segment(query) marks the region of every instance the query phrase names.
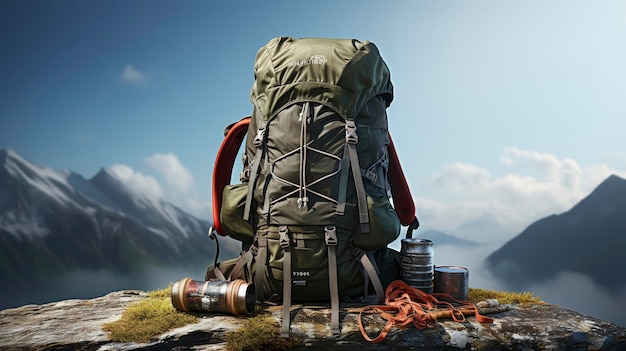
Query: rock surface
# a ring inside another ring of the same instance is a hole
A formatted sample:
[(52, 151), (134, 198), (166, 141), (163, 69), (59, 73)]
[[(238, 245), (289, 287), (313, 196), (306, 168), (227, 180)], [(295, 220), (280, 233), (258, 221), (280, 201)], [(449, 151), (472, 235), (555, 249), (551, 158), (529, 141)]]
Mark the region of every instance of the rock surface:
[[(327, 348), (332, 349), (367, 350), (403, 350), (418, 349), (441, 350), (467, 349), (478, 350), (626, 350), (626, 328), (584, 315), (555, 305), (530, 305), (510, 306), (488, 316), (496, 318), (494, 324), (479, 324), (472, 316), (462, 323), (441, 319), (435, 328), (420, 330), (411, 327), (402, 329), (394, 328), (380, 344), (371, 344), (364, 340), (357, 326), (358, 308), (344, 308), (341, 313), (342, 333), (339, 338), (332, 338), (329, 326), (329, 310), (323, 307), (300, 306), (293, 309), (291, 333), (301, 341), (294, 349), (298, 350)], [(225, 332), (237, 329), (243, 324), (244, 318), (215, 314), (202, 314), (199, 322), (170, 331), (147, 343), (119, 343), (110, 341), (101, 326), (118, 319), (127, 306), (146, 297), (143, 291), (118, 291), (99, 298), (87, 300), (69, 300), (41, 305), (29, 305), (0, 311), (0, 350), (225, 350)], [(267, 309), (280, 321), (280, 308)], [(379, 331), (380, 324), (368, 330), (374, 335)]]

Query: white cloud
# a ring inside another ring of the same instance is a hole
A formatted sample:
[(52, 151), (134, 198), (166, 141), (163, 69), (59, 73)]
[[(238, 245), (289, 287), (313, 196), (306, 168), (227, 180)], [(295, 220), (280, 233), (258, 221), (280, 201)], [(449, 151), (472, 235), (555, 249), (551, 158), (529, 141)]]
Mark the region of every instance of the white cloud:
[(146, 78), (144, 74), (140, 71), (136, 69), (133, 65), (127, 64), (123, 69), (120, 75), (120, 78), (123, 82), (131, 84), (142, 84), (146, 82)]
[(137, 193), (153, 198), (161, 198), (164, 193), (157, 180), (149, 176), (147, 176), (135, 171), (129, 166), (119, 164), (115, 164), (108, 169), (129, 189)]
[(129, 189), (137, 193), (150, 198), (164, 200), (173, 204), (181, 208), (185, 211), (201, 219), (211, 219), (211, 213), (210, 198), (202, 198), (194, 187), (193, 179), (189, 170), (183, 166), (175, 155), (171, 154), (156, 154), (146, 158), (145, 161), (151, 166), (158, 171), (159, 175), (163, 176), (167, 185), (168, 186), (162, 187), (157, 178), (143, 174), (126, 165), (116, 164), (109, 168), (110, 172), (124, 184)]
[(507, 240), (512, 236), (518, 234), (527, 226), (536, 220), (551, 215), (565, 212), (587, 195), (602, 181), (612, 174), (625, 176), (626, 172), (611, 170), (607, 165), (593, 165), (582, 167), (574, 160), (549, 154), (512, 148), (506, 148), (500, 156), (500, 161), (513, 172), (500, 176), (494, 176), (487, 170), (474, 165), (460, 163), (448, 164), (420, 187), (429, 189), (430, 194), (438, 194), (438, 199), (420, 198), (415, 199), (419, 219), (424, 227), (446, 231), (454, 235), (464, 236), (482, 242)]
[(189, 192), (192, 188), (194, 184), (193, 178), (191, 172), (183, 166), (176, 155), (171, 153), (165, 154), (155, 154), (146, 158), (145, 161), (152, 167), (165, 177), (166, 182), (178, 190), (185, 192)]
[(513, 147), (506, 148), (500, 158), (505, 165), (514, 166), (519, 163), (525, 163), (543, 173), (547, 180), (559, 182), (572, 187), (576, 186), (575, 182), (580, 179), (582, 171), (577, 162), (571, 159), (567, 158), (560, 160), (555, 156), (551, 154), (532, 151), (523, 150)]
[(167, 186), (163, 195), (163, 199), (182, 208), (187, 212), (199, 218), (208, 219), (211, 217), (210, 202), (211, 198), (202, 198), (195, 186), (194, 180), (191, 171), (184, 166), (175, 154), (171, 153), (155, 154), (145, 158), (145, 162), (155, 170), (164, 180)]

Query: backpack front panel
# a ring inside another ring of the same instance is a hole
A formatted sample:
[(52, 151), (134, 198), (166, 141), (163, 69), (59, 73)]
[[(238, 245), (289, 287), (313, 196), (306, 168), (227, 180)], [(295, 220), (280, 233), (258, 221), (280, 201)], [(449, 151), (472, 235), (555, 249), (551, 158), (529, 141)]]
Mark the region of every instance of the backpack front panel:
[[(305, 101), (291, 105), (277, 114), (267, 123), (255, 109), (253, 114), (246, 144), (247, 161), (254, 159), (257, 152), (267, 152), (260, 159), (259, 174), (254, 185), (255, 213), (258, 225), (293, 225), (330, 224), (349, 230), (358, 227), (358, 209), (356, 205), (356, 194), (352, 172), (349, 172), (346, 193), (345, 211), (343, 215), (336, 215), (337, 196), (339, 189), (339, 169), (345, 146), (345, 121), (333, 110), (325, 105), (311, 103), (306, 131), (302, 134), (302, 113)], [(357, 148), (359, 163), (368, 200), (371, 223), (376, 230), (368, 234), (355, 236), (358, 246), (368, 250), (382, 248), (396, 239), (400, 231), (400, 222), (389, 201), (388, 166), (388, 148), (389, 142), (385, 100), (382, 96), (376, 96), (369, 101), (357, 117), (356, 122), (358, 139)], [(266, 133), (266, 150), (255, 146), (254, 141), (260, 128)], [(303, 144), (307, 144), (306, 159), (301, 159)], [(299, 203), (299, 198), (305, 195), (308, 199), (306, 204)], [(307, 188), (301, 187), (302, 175)], [(304, 161), (304, 167), (299, 167)]]
[[(295, 227), (289, 227), (291, 259), (291, 265), (292, 297), (294, 301), (328, 301), (330, 297), (329, 288), (328, 265), (328, 248), (324, 239), (324, 228), (320, 226)], [(354, 246), (350, 240), (352, 234), (338, 229), (338, 240), (336, 248), (338, 275), (339, 296), (359, 296), (363, 294), (364, 280), (359, 263), (352, 254)], [(278, 229), (274, 226), (259, 229), (258, 235), (268, 237), (268, 251), (264, 284), (265, 297), (268, 298), (275, 293), (278, 297), (282, 299), (283, 275), (284, 248), (280, 247)]]
[(345, 121), (331, 109), (321, 104), (304, 102), (291, 105), (280, 112), (265, 125), (266, 140), (264, 150), (255, 147), (254, 152), (265, 151), (265, 156), (260, 159), (260, 172), (255, 187), (254, 198), (257, 204), (257, 213), (260, 224), (309, 226), (310, 225), (337, 225), (351, 227), (353, 222), (352, 213), (348, 213), (340, 219), (335, 215), (339, 180), (340, 163), (343, 157), (345, 142)]

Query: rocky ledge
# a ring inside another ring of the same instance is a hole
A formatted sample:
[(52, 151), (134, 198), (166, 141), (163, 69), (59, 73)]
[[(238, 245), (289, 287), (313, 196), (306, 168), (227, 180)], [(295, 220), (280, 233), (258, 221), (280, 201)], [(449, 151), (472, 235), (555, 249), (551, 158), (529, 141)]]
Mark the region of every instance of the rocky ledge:
[[(301, 306), (294, 308), (291, 331), (300, 341), (294, 350), (327, 348), (332, 349), (367, 350), (403, 350), (418, 349), (441, 350), (468, 349), (475, 350), (626, 350), (626, 328), (584, 315), (572, 310), (549, 304), (506, 306), (497, 310), (480, 311), (495, 319), (494, 324), (480, 324), (471, 316), (461, 323), (440, 319), (436, 327), (420, 330), (413, 328), (394, 328), (380, 344), (371, 344), (365, 341), (357, 326), (358, 308), (343, 308), (341, 315), (341, 336), (333, 339), (328, 324), (330, 311), (323, 307)], [(99, 298), (84, 300), (69, 300), (41, 305), (29, 305), (0, 311), (0, 350), (225, 350), (225, 334), (240, 327), (245, 318), (216, 314), (197, 314), (202, 317), (198, 322), (167, 332), (147, 343), (127, 343), (111, 342), (101, 325), (117, 320), (128, 305), (146, 298), (146, 293), (139, 291), (118, 291)], [(280, 309), (270, 310), (276, 318), (280, 321)], [(373, 328), (371, 332), (375, 334), (377, 330)]]

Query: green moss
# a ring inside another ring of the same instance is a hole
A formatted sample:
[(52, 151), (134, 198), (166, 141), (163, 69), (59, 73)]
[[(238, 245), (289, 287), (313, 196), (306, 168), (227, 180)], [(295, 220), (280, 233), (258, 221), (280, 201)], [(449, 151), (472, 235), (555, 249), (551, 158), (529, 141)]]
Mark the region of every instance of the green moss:
[(292, 338), (287, 339), (280, 337), (280, 327), (277, 321), (271, 315), (265, 314), (262, 314), (246, 319), (242, 327), (235, 331), (226, 333), (226, 348), (230, 351), (251, 351), (255, 350), (274, 351), (287, 350), (297, 344), (296, 340)]
[(147, 292), (147, 296), (150, 298), (159, 299), (165, 299), (171, 302), (171, 295), (172, 285), (171, 283), (168, 287), (168, 288), (152, 291)]
[(516, 292), (498, 291), (474, 288), (469, 288), (468, 298), (471, 302), (478, 303), (478, 302), (490, 299), (497, 299), (500, 304), (540, 304), (544, 303), (539, 297), (529, 292), (524, 292), (520, 293)]
[[(146, 298), (128, 307), (123, 313), (121, 318), (117, 321), (103, 325), (103, 330), (107, 332), (111, 341), (122, 342), (148, 342), (153, 338), (170, 330), (198, 321), (198, 317), (178, 311), (172, 306), (170, 296), (172, 285), (167, 288), (148, 292)], [(298, 341), (292, 338), (285, 339), (280, 336), (280, 325), (272, 316), (257, 309), (255, 316), (246, 319), (243, 325), (238, 330), (226, 333), (226, 346), (229, 351), (246, 351), (253, 350), (276, 351), (287, 350), (297, 345)], [(523, 293), (469, 288), (469, 300), (475, 303), (489, 299), (497, 299), (500, 304), (542, 304), (540, 297), (528, 292)]]
[(198, 318), (192, 315), (177, 311), (172, 305), (170, 298), (171, 285), (167, 288), (147, 293), (148, 297), (137, 303), (130, 305), (123, 313), (121, 318), (117, 321), (103, 325), (103, 330), (107, 332), (111, 341), (124, 342), (137, 342), (144, 343), (161, 334), (175, 328), (184, 326), (188, 324), (197, 322)]

